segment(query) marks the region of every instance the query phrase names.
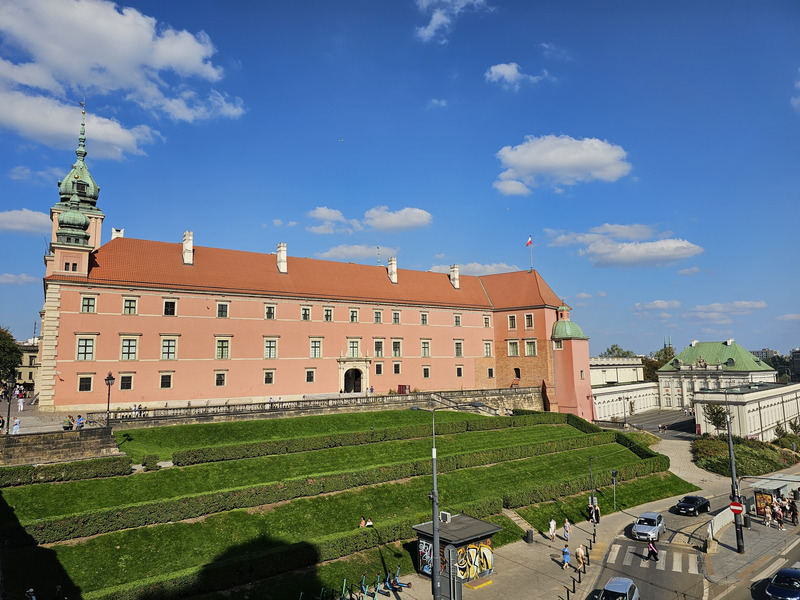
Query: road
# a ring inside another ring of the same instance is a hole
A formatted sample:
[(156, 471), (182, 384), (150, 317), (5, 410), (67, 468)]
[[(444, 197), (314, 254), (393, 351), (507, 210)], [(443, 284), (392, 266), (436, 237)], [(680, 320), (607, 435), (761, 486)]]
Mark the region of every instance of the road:
[(708, 600), (767, 600), (765, 589), (769, 580), (780, 568), (800, 568), (800, 537), (796, 537), (777, 557), (773, 557), (766, 563), (756, 563), (746, 579), (738, 586), (711, 585), (709, 589)]

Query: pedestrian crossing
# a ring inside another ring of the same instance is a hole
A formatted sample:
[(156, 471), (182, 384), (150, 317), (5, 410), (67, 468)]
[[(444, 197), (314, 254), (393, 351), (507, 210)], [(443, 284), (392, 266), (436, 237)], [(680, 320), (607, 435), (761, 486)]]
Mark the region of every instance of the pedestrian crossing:
[(697, 554), (693, 552), (678, 552), (659, 548), (658, 561), (651, 561), (646, 558), (647, 554), (646, 547), (638, 545), (624, 545), (615, 543), (610, 546), (606, 565), (617, 564), (621, 561), (621, 565), (628, 567), (633, 566), (660, 571), (671, 571), (677, 573), (699, 574)]

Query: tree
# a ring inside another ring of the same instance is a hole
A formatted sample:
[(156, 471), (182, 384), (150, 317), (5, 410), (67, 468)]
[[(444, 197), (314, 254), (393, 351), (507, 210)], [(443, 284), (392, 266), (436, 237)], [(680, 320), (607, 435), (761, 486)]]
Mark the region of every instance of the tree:
[(21, 349), (7, 327), (0, 326), (0, 385), (3, 385), (10, 381), (15, 383), (16, 379), (17, 368), (22, 364), (23, 354)]
[(672, 346), (665, 346), (659, 350), (651, 352), (648, 357), (643, 358), (644, 376), (644, 381), (658, 381), (657, 371), (674, 358), (675, 354), (674, 350)]
[(778, 383), (788, 383), (791, 379), (791, 362), (789, 356), (783, 356), (777, 355), (771, 357), (765, 361), (766, 363), (776, 370)]
[(722, 429), (725, 429), (727, 424), (727, 411), (721, 404), (703, 404), (703, 413), (706, 420), (714, 427), (717, 432)]
[(633, 358), (637, 356), (633, 351), (627, 350), (622, 349), (618, 344), (614, 344), (609, 347), (603, 352), (599, 354), (599, 358)]
[(795, 435), (800, 434), (800, 423), (798, 423), (797, 419), (788, 422), (789, 426)]

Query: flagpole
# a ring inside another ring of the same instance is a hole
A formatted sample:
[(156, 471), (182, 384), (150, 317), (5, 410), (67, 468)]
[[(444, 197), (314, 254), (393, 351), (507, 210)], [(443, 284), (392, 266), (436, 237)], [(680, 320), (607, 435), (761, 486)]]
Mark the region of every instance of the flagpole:
[[(531, 242), (530, 249), (530, 259), (531, 269), (530, 267), (531, 273), (533, 270), (533, 262), (532, 253), (533, 245)], [(532, 239), (532, 234), (529, 239), (533, 240)]]

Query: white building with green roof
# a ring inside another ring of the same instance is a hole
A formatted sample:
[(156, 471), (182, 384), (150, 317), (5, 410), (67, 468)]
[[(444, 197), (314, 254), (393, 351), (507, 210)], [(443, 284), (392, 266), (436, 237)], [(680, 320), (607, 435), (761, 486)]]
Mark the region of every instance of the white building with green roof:
[(773, 368), (730, 339), (720, 342), (700, 342), (695, 340), (658, 371), (659, 393), (662, 408), (688, 408), (693, 405), (695, 392), (702, 390), (717, 390), (749, 385), (755, 383), (775, 383), (778, 375)]

